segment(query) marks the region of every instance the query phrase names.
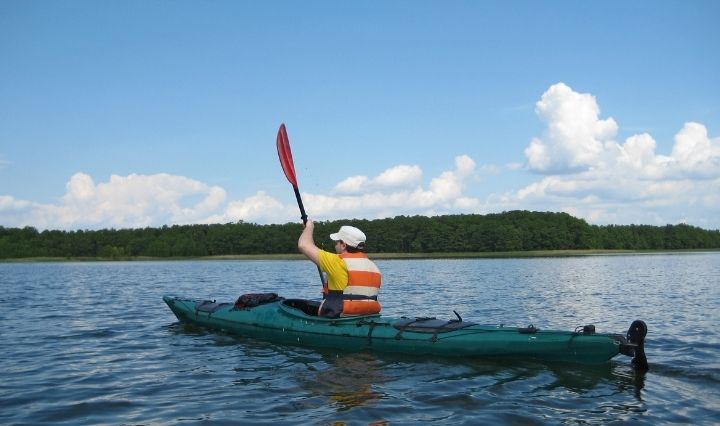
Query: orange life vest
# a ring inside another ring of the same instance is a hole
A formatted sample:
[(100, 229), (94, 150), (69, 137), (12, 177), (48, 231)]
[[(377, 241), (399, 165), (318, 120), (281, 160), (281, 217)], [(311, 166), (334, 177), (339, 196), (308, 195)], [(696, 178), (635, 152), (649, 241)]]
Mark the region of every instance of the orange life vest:
[(382, 280), (380, 271), (375, 264), (362, 252), (352, 253), (347, 252), (339, 255), (345, 263), (348, 271), (348, 284), (343, 293), (343, 315), (360, 315), (375, 314), (380, 312), (381, 306), (377, 299)]

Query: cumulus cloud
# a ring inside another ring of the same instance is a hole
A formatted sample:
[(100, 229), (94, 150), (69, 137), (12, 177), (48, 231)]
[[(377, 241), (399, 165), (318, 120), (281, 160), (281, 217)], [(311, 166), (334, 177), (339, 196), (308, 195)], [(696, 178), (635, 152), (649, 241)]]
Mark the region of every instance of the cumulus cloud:
[(268, 195), (264, 191), (260, 191), (253, 195), (243, 200), (233, 201), (229, 203), (222, 213), (210, 216), (201, 221), (204, 223), (225, 223), (241, 221), (261, 223), (276, 222), (287, 222), (291, 220), (287, 213), (288, 209), (283, 206), (279, 201)]
[(674, 162), (680, 170), (689, 176), (700, 178), (714, 178), (720, 176), (720, 138), (710, 139), (706, 128), (701, 123), (686, 123), (682, 130), (675, 137), (675, 142), (669, 162)]
[(337, 184), (334, 189), (334, 193), (345, 194), (354, 194), (361, 193), (366, 186), (370, 179), (366, 176), (353, 176), (345, 179)]
[(5, 195), (0, 196), (0, 218), (5, 226), (32, 225), (32, 223), (25, 220), (34, 212), (32, 211), (40, 206), (39, 204), (24, 200), (19, 200), (11, 196)]
[[(720, 138), (711, 136), (703, 123), (687, 122), (679, 128), (670, 152), (660, 153), (655, 139), (648, 133), (633, 134), (622, 141), (617, 141), (619, 126), (613, 118), (602, 116), (597, 100), (592, 94), (577, 92), (565, 84), (559, 83), (549, 87), (536, 104), (535, 113), (547, 125), (543, 133), (527, 142), (524, 163), (514, 162), (504, 166), (479, 165), (468, 155), (458, 155), (453, 164), (435, 176), (424, 177), (421, 166), (403, 164), (391, 166), (375, 176), (352, 176), (340, 181), (328, 192), (302, 193), (307, 213), (315, 220), (389, 217), (397, 215), (500, 212), (506, 210), (564, 211), (593, 223), (640, 223), (657, 225), (684, 222), (709, 228), (718, 228), (720, 213)], [(170, 224), (235, 222), (278, 223), (297, 221), (299, 216), (295, 200), (285, 190), (282, 201), (261, 190), (243, 199), (228, 200), (225, 189), (189, 178), (167, 174), (112, 176), (106, 182), (96, 182), (89, 174), (77, 173), (67, 181), (65, 193), (54, 203), (45, 204), (0, 194), (0, 225), (5, 226), (34, 226), (41, 229), (128, 228)], [(493, 193), (480, 198), (476, 195), (483, 180), (491, 184), (503, 179), (503, 187), (515, 186), (503, 193)]]
[[(262, 223), (283, 223), (298, 220), (296, 201), (285, 204), (262, 191), (241, 200), (226, 201), (226, 190), (185, 177), (166, 174), (145, 175), (111, 176), (109, 181), (97, 183), (86, 173), (77, 173), (68, 180), (65, 193), (56, 204), (44, 204), (16, 199), (10, 196), (0, 196), (0, 222), (5, 226), (32, 226), (42, 229), (71, 229), (132, 228), (170, 224), (247, 222)], [(360, 177), (348, 178), (337, 184), (334, 195), (303, 193), (307, 211), (313, 218), (324, 220), (354, 217), (383, 217), (401, 214), (433, 214), (451, 212), (471, 208), (479, 203), (476, 199), (463, 195), (464, 184), (475, 172), (475, 162), (464, 154), (456, 158), (454, 169), (442, 173), (430, 181), (426, 189), (421, 184), (422, 171), (419, 166), (400, 165), (389, 168), (374, 178)]]
[(622, 144), (613, 140), (617, 133), (617, 125), (612, 118), (603, 120), (599, 116), (599, 108), (593, 96), (576, 92), (560, 82), (549, 89), (538, 103), (536, 111), (540, 118), (547, 122), (547, 130), (541, 138), (534, 138), (525, 150), (528, 169), (546, 176), (512, 193), (494, 198), (498, 205), (515, 205), (519, 207), (540, 206), (550, 210), (562, 210), (595, 222), (614, 223), (674, 223), (688, 219), (701, 226), (710, 226), (718, 222), (710, 217), (720, 215), (719, 191), (720, 183), (720, 138), (710, 138), (704, 125), (693, 122), (685, 123), (676, 135), (670, 156), (656, 153), (657, 142), (646, 133), (629, 136)]
[(475, 175), (476, 164), (468, 155), (456, 156), (454, 169), (443, 172), (438, 176), (431, 179), (427, 188), (423, 188), (419, 183), (423, 171), (417, 166), (400, 165), (389, 169), (372, 179), (361, 176), (346, 179), (335, 186), (334, 195), (303, 194), (303, 197), (308, 199), (308, 205), (312, 207), (314, 215), (327, 218), (348, 217), (383, 217), (404, 214), (435, 214), (455, 212), (479, 205), (479, 200), (463, 195), (468, 179)]
[(374, 181), (375, 184), (381, 187), (385, 188), (404, 187), (413, 185), (420, 181), (422, 174), (420, 167), (416, 165), (412, 166), (404, 165), (399, 165), (386, 170), (377, 177)]
[(5, 196), (0, 203), (0, 215), (5, 223), (15, 226), (35, 226), (41, 228), (59, 228), (64, 229), (114, 227), (122, 228), (147, 226), (172, 223), (176, 224), (197, 223), (216, 210), (225, 202), (226, 194), (222, 188), (208, 185), (185, 177), (166, 174), (145, 175), (111, 176), (109, 181), (96, 184), (90, 175), (83, 173), (75, 173), (66, 185), (66, 191), (58, 204), (44, 204), (19, 200)]
[(599, 118), (600, 110), (594, 96), (575, 92), (562, 82), (550, 87), (536, 104), (536, 114), (549, 124), (542, 138), (534, 138), (525, 151), (530, 169), (542, 173), (559, 173), (585, 170), (596, 165), (600, 160), (605, 144), (614, 138), (618, 128), (613, 118), (603, 120)]
[(404, 188), (416, 185), (422, 179), (422, 171), (420, 167), (416, 165), (399, 165), (390, 168), (384, 171), (379, 175), (372, 179), (366, 176), (355, 176), (349, 177), (338, 183), (332, 191), (336, 194), (357, 194), (373, 190), (383, 190), (395, 188)]

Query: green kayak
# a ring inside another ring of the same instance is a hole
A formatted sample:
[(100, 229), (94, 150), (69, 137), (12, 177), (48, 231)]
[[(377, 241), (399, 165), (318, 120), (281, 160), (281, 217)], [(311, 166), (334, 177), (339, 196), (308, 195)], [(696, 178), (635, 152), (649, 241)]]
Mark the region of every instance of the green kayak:
[(644, 321), (634, 321), (626, 335), (595, 333), (595, 326), (589, 325), (575, 331), (544, 330), (533, 327), (512, 327), (478, 324), (457, 319), (446, 321), (433, 318), (390, 318), (379, 315), (326, 318), (316, 316), (319, 301), (299, 299), (283, 299), (271, 293), (244, 295), (234, 303), (218, 303), (214, 301), (196, 300), (164, 295), (164, 300), (180, 321), (238, 335), (280, 343), (322, 348), (335, 348), (347, 351), (371, 351), (452, 357), (533, 359), (545, 361), (593, 364), (604, 363), (621, 353), (633, 357), (633, 365), (642, 369), (648, 369), (644, 351), (644, 340), (647, 330)]

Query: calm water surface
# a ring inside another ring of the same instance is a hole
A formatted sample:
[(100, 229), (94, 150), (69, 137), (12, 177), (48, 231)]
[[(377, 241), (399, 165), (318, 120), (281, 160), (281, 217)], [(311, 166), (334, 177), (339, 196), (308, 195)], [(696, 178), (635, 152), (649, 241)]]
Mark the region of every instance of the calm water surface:
[(385, 315), (454, 317), (453, 308), (466, 319), (488, 324), (527, 325), (568, 330), (592, 322), (600, 332), (625, 332), (633, 319), (644, 319), (649, 327), (646, 348), (651, 370), (646, 374), (635, 374), (625, 356), (598, 367), (476, 360), (450, 360), (317, 350), (272, 344), (180, 325), (160, 297), (166, 293), (233, 302), (241, 293), (274, 291), (286, 297), (318, 298), (317, 270), (307, 261), (229, 261), (0, 264), (0, 424), (14, 425), (179, 424), (411, 424), (424, 421), (440, 424), (717, 424), (720, 417), (720, 290), (720, 253), (705, 253), (533, 259), (413, 260), (377, 261), (384, 274), (382, 301)]

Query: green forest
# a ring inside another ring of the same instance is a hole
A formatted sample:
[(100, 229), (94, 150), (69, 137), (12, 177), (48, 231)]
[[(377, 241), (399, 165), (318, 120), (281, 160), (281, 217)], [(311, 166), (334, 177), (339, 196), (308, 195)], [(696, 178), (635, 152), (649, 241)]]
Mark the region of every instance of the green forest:
[[(401, 216), (385, 219), (316, 222), (315, 239), (319, 246), (331, 251), (333, 247), (328, 235), (344, 224), (355, 225), (368, 235), (368, 253), (466, 253), (565, 250), (659, 250), (720, 249), (720, 231), (703, 229), (683, 224), (660, 226), (636, 225), (593, 225), (565, 213), (511, 211), (497, 214), (477, 215), (450, 215), (433, 217), (417, 216)], [(18, 228), (0, 227), (0, 259), (11, 259), (45, 257), (52, 258), (123, 258), (146, 257), (160, 258), (235, 255), (297, 254), (297, 239), (303, 227), (299, 224), (267, 225), (239, 222), (240, 223), (165, 226), (158, 228), (86, 230), (69, 231), (47, 230), (41, 232), (32, 227)]]

